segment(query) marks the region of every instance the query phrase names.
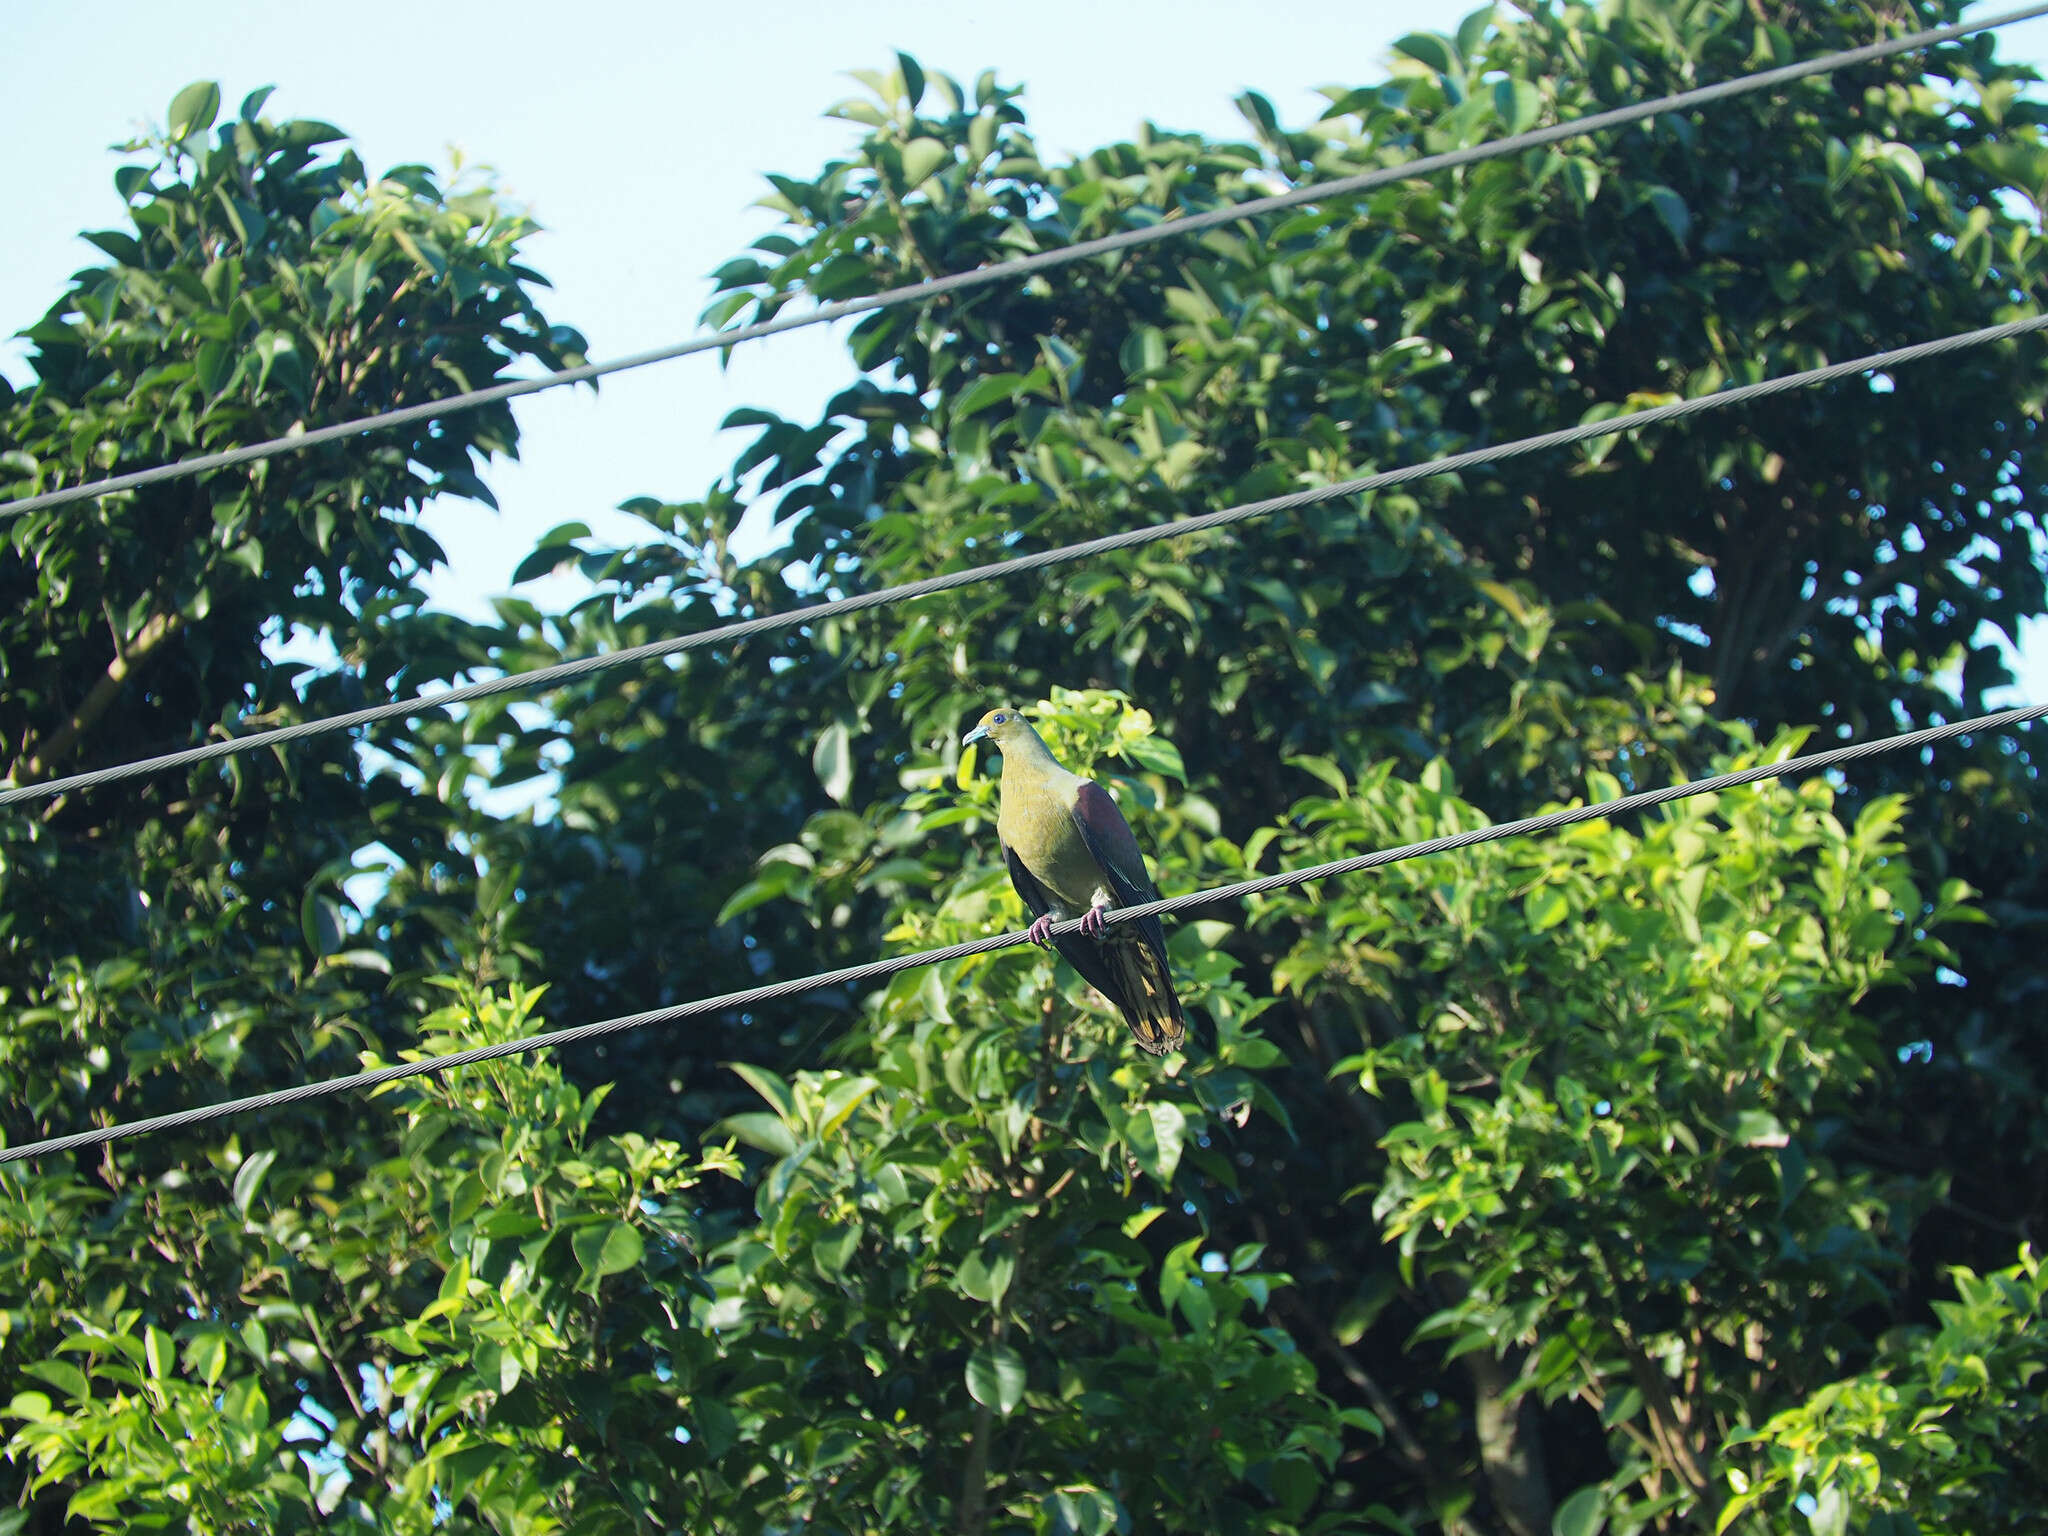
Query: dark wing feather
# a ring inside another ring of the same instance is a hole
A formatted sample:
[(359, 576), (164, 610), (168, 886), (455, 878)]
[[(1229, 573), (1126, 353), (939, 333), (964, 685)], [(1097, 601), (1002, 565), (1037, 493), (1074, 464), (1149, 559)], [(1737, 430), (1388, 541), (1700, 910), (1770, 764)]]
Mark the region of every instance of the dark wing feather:
[(1102, 871), (1118, 905), (1133, 905), (1156, 899), (1141, 851), (1132, 832), (1111, 796), (1095, 782), (1085, 781), (1080, 785), (1070, 814), (1093, 860)]
[[(1105, 958), (1100, 945), (1078, 934), (1055, 935), (1053, 942), (1058, 953), (1091, 985), (1121, 1007), (1124, 990), (1118, 977)], [(1054, 907), (1051, 897), (1014, 851), (1004, 844), (1003, 851), (1013, 884), (1034, 918), (1043, 915)]]
[[(1118, 1005), (1135, 1040), (1146, 1052), (1160, 1056), (1181, 1046), (1185, 1035), (1184, 1013), (1172, 983), (1162, 923), (1155, 915), (1129, 925), (1136, 933), (1111, 931), (1101, 948), (1104, 961), (1118, 974), (1116, 988), (1097, 987)], [(1114, 800), (1097, 784), (1085, 781), (1078, 789), (1071, 812), (1073, 822), (1117, 906), (1129, 906), (1157, 899), (1141, 850)]]
[(1025, 865), (1017, 853), (1005, 844), (1002, 849), (1013, 885), (1029, 910), (1034, 919), (1046, 913), (1052, 906), (1050, 896)]
[[(1096, 865), (1101, 869), (1117, 906), (1135, 905), (1157, 900), (1142, 853), (1130, 828), (1111, 796), (1093, 781), (1083, 781), (1076, 795), (1071, 817)], [(1167, 964), (1165, 935), (1157, 916), (1140, 919), (1134, 926), (1157, 957), (1163, 971)]]

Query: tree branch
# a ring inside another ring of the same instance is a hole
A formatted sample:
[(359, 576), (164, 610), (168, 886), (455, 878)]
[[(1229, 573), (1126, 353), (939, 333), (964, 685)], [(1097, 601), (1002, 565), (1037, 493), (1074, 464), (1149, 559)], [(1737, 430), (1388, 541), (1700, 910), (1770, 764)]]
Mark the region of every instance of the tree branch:
[(977, 1403), (963, 1474), (958, 1523), (962, 1536), (981, 1536), (986, 1527), (985, 1503), (992, 1410), (986, 1403)]
[(71, 716), (40, 746), (25, 744), (23, 755), (10, 775), (17, 783), (48, 777), (55, 766), (70, 755), (85, 732), (98, 722), (116, 702), (131, 674), (150, 660), (183, 626), (183, 618), (174, 612), (154, 614), (124, 647), (117, 645), (114, 657)]
[(1418, 1473), (1426, 1472), (1429, 1464), (1428, 1454), (1408, 1426), (1399, 1408), (1370, 1373), (1366, 1371), (1320, 1319), (1286, 1287), (1273, 1294), (1283, 1311), (1304, 1328), (1350, 1383), (1366, 1396), (1402, 1459)]
[(1671, 1393), (1661, 1372), (1624, 1331), (1616, 1328), (1616, 1337), (1630, 1368), (1631, 1377), (1643, 1396), (1652, 1431), (1673, 1470), (1695, 1493), (1706, 1493), (1710, 1482), (1687, 1442), (1691, 1417)]

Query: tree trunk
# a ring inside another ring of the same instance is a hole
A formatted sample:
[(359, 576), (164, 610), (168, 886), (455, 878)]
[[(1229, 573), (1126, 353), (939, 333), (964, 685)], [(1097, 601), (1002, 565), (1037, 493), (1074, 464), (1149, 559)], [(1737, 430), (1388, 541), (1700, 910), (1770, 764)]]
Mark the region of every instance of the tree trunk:
[(1475, 1389), (1475, 1427), (1483, 1470), (1499, 1521), (1515, 1536), (1550, 1536), (1553, 1504), (1542, 1456), (1541, 1434), (1531, 1394), (1524, 1393), (1509, 1404), (1505, 1395), (1514, 1382), (1514, 1374), (1488, 1350), (1480, 1348), (1460, 1358)]

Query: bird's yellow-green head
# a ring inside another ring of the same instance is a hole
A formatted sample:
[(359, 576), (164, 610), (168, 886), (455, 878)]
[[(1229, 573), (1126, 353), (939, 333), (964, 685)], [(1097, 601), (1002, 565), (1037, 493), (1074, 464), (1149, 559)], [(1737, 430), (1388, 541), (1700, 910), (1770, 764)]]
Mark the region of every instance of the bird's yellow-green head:
[(987, 712), (963, 739), (963, 746), (986, 740), (990, 742), (1000, 751), (1008, 745), (1026, 738), (1036, 738), (1036, 732), (1025, 717), (1013, 707), (1005, 706)]

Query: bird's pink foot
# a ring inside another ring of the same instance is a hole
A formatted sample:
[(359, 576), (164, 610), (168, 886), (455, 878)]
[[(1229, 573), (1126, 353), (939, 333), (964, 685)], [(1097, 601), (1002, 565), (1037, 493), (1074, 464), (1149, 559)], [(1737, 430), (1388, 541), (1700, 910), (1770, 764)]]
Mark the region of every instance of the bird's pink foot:
[(1050, 914), (1040, 916), (1032, 922), (1027, 931), (1027, 935), (1031, 942), (1044, 948), (1051, 948), (1050, 932), (1054, 919)]
[(1092, 905), (1081, 919), (1081, 933), (1092, 939), (1100, 940), (1107, 929), (1102, 908)]

